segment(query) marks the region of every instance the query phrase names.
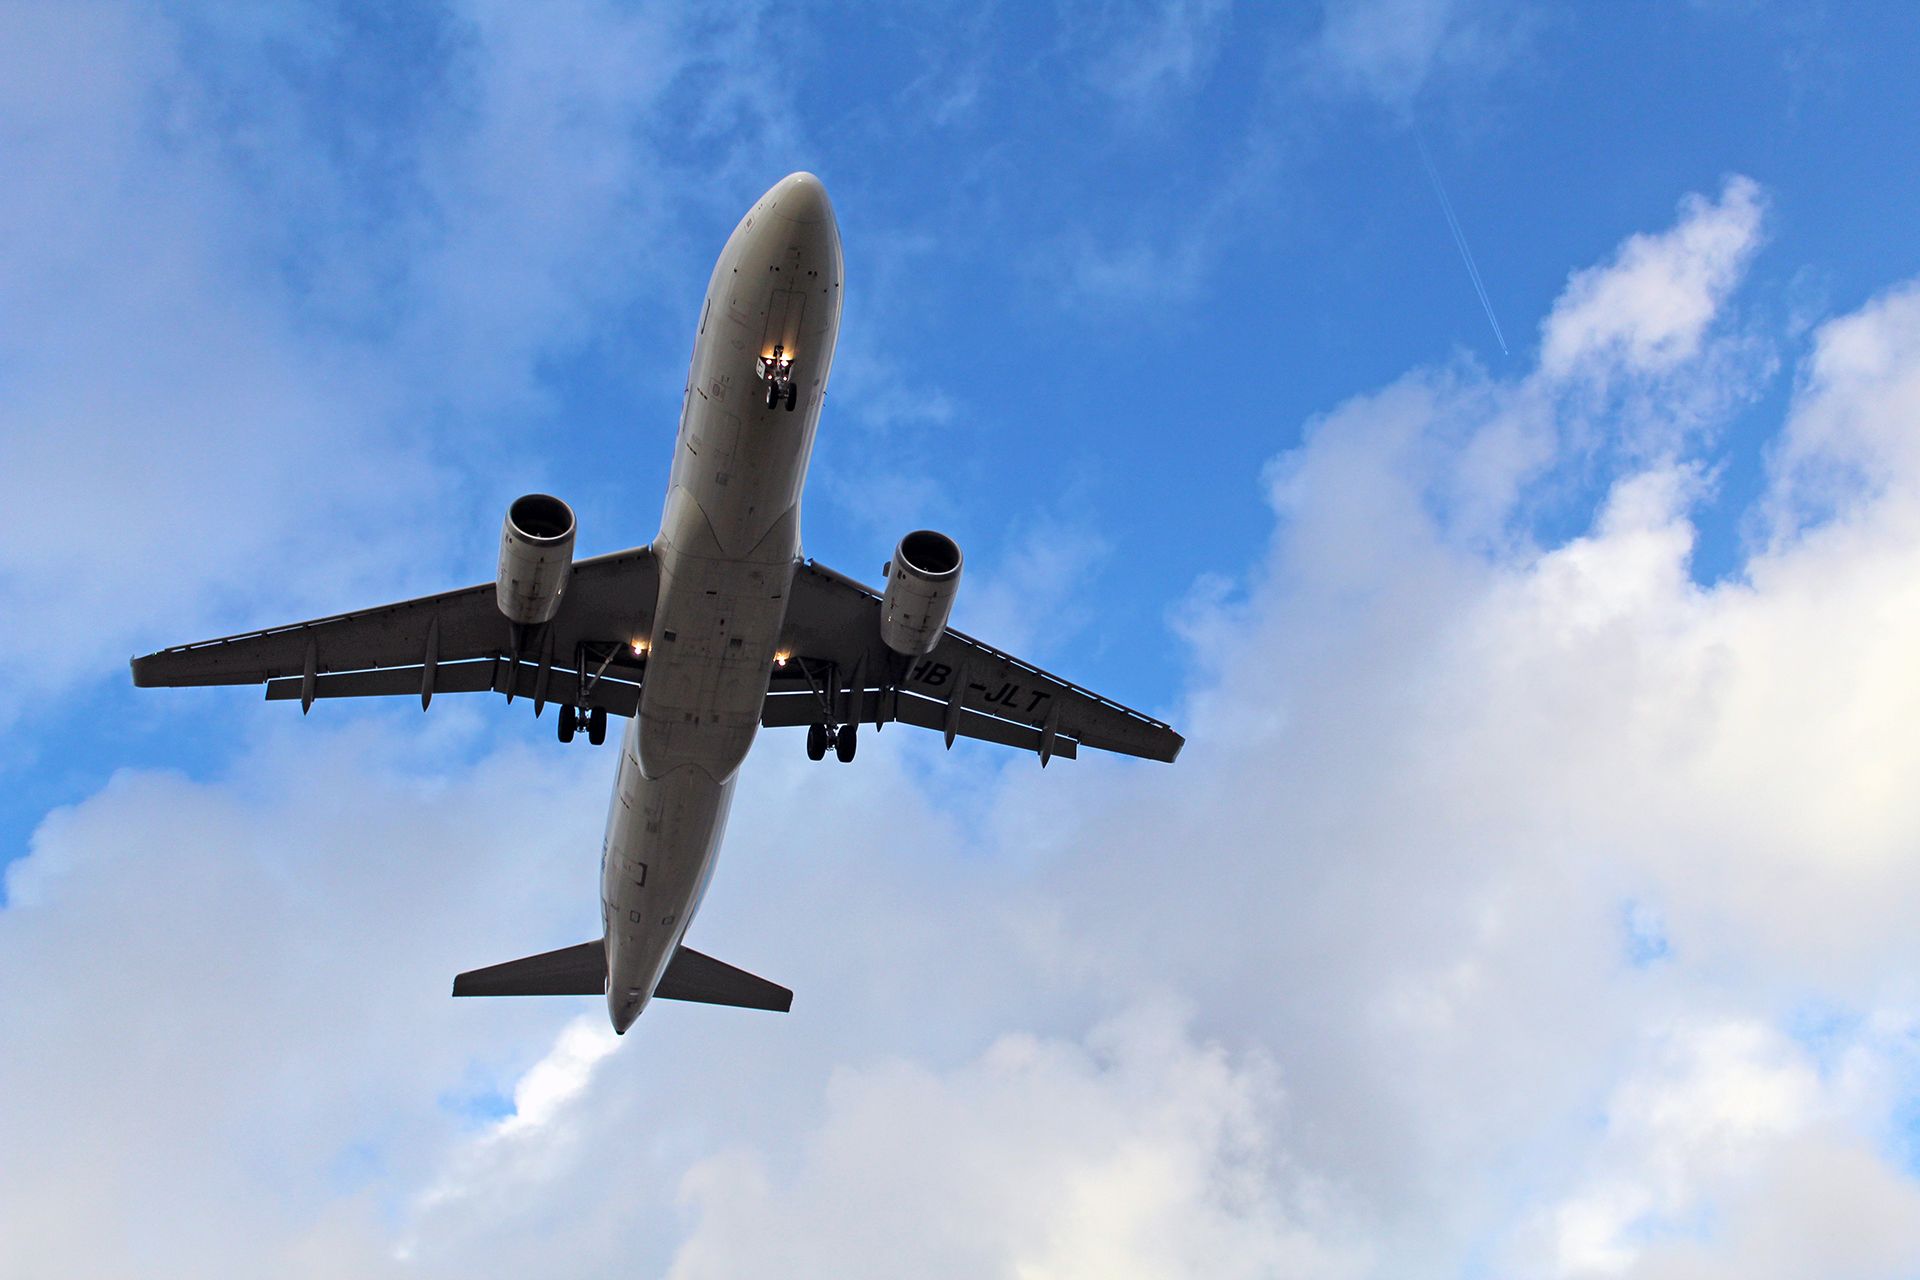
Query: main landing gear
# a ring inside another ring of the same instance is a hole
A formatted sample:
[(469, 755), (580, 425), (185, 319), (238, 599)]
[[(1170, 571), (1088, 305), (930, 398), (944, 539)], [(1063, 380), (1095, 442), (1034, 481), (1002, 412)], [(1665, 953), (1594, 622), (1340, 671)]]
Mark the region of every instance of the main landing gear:
[(570, 743), (578, 730), (582, 728), (586, 730), (590, 744), (597, 746), (604, 743), (607, 729), (607, 711), (605, 707), (577, 708), (569, 705), (562, 707), (558, 721), (558, 738), (561, 743)]
[(807, 752), (809, 759), (816, 761), (824, 759), (828, 748), (832, 748), (838, 760), (846, 764), (854, 759), (857, 746), (857, 725), (848, 724), (835, 727), (817, 723), (808, 727)]

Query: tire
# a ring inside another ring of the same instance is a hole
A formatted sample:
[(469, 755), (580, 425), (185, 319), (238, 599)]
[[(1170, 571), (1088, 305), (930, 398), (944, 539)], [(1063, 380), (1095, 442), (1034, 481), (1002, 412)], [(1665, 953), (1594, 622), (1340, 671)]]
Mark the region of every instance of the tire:
[(559, 715), (558, 728), (559, 741), (563, 743), (569, 743), (573, 740), (577, 727), (577, 715), (574, 707), (570, 705), (563, 707)]
[(605, 742), (607, 727), (607, 709), (602, 706), (597, 706), (592, 709), (589, 718), (588, 732), (590, 744), (596, 746), (601, 745)]
[(790, 383), (786, 389), (785, 402), (785, 409), (789, 412), (794, 411), (797, 403), (797, 395), (798, 391), (797, 384)]
[(809, 726), (806, 747), (808, 758), (814, 761), (822, 760), (826, 754), (827, 744), (827, 735), (825, 726), (817, 723)]
[(857, 746), (857, 725), (849, 723), (840, 727), (834, 743), (836, 756), (841, 763), (849, 763), (854, 759)]
[(777, 407), (780, 396), (780, 390), (777, 384), (770, 381), (768, 387), (766, 405), (769, 409)]

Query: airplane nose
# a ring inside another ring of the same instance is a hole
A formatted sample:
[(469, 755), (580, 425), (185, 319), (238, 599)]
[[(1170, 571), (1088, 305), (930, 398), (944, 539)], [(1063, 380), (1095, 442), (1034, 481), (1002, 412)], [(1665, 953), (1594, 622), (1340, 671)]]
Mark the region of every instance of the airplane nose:
[(817, 177), (807, 172), (798, 172), (788, 176), (775, 186), (767, 198), (773, 210), (781, 216), (798, 223), (817, 223), (834, 219), (832, 205), (824, 186)]

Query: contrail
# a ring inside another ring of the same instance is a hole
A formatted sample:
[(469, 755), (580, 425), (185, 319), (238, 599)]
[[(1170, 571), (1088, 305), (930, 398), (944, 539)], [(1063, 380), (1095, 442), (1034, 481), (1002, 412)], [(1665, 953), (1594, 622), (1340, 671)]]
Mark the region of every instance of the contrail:
[(1482, 280), (1453, 207), (1443, 187), (1421, 133), (1416, 124), (1413, 131), (1423, 164), (1437, 196), (1474, 288), (1504, 355), (1510, 353)]

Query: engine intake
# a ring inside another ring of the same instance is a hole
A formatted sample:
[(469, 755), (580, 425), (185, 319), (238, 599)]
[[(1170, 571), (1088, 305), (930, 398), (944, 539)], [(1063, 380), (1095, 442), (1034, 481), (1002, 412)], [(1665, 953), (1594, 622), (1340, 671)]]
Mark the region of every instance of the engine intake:
[(914, 658), (932, 652), (943, 635), (950, 615), (962, 568), (962, 554), (955, 540), (934, 530), (917, 530), (902, 537), (886, 570), (887, 580), (884, 593), (881, 623), (882, 638), (888, 647), (898, 654)]
[(547, 494), (527, 494), (511, 503), (503, 525), (497, 575), (497, 601), (500, 611), (517, 626), (536, 626), (550, 621), (559, 610), (569, 577), (576, 530), (575, 515), (566, 502)]

